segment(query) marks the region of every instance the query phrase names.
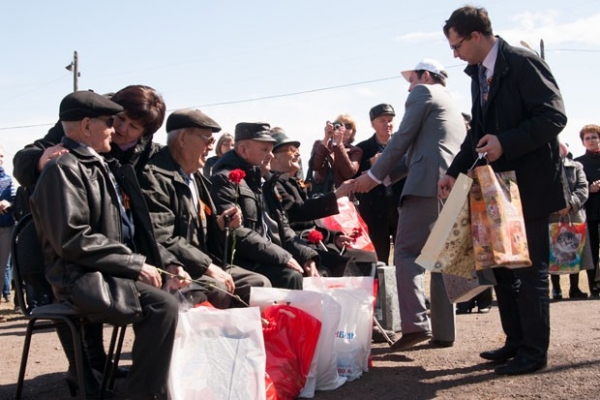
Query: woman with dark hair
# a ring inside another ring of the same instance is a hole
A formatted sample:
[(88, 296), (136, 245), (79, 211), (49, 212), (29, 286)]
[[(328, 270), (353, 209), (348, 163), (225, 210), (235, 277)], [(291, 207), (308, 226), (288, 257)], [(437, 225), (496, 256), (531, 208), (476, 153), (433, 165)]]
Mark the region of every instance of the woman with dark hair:
[(207, 159), (205, 164), (203, 168), (203, 174), (206, 178), (210, 178), (212, 174), (213, 167), (221, 157), (224, 154), (233, 148), (234, 144), (234, 137), (229, 133), (223, 133), (219, 138), (216, 143), (215, 148), (216, 155), (211, 157)]

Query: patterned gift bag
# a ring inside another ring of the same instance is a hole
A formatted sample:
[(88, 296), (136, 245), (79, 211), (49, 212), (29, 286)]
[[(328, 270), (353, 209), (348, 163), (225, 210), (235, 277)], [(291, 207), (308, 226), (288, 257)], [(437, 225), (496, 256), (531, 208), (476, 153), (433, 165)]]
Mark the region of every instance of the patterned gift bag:
[(471, 222), (476, 270), (499, 266), (511, 268), (518, 268), (531, 266), (527, 243), (525, 227), (520, 196), (514, 171), (495, 173), (489, 164), (470, 171), (473, 182), (469, 198), (471, 213)]
[(434, 272), (443, 272), (467, 278), (471, 276), (474, 260), (468, 201), (469, 191), (471, 187), (472, 179), (461, 173), (456, 181), (448, 198), (445, 203), (419, 256), (415, 262), (427, 270)]
[(586, 241), (586, 231), (587, 227), (585, 222), (581, 223), (575, 223), (558, 221), (558, 222), (549, 224), (550, 243), (549, 274), (567, 274), (581, 271), (582, 258), (582, 254)]

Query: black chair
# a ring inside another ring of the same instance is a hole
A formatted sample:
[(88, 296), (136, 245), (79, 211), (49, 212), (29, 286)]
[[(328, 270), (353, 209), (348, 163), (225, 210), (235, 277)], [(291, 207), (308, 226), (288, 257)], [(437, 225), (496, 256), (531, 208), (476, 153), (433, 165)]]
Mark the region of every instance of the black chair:
[[(56, 327), (60, 325), (67, 326), (72, 336), (79, 391), (78, 398), (86, 399), (83, 364), (84, 360), (81, 331), (82, 326), (89, 323), (84, 315), (66, 304), (53, 302), (53, 295), (51, 287), (44, 275), (44, 263), (42, 250), (30, 213), (19, 221), (14, 230), (11, 247), (16, 296), (22, 312), (28, 320), (16, 391), (16, 400), (21, 398), (25, 374), (32, 336), (34, 332)], [(117, 368), (125, 333), (126, 326), (114, 326), (104, 371), (100, 398), (102, 398), (106, 389), (112, 389), (114, 384), (114, 376)]]

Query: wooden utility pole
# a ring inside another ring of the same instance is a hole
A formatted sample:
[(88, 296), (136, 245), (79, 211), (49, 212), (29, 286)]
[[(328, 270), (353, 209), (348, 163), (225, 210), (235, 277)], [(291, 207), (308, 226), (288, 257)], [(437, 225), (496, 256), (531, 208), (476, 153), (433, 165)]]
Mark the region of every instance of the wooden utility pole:
[(65, 68), (69, 71), (73, 72), (73, 91), (77, 91), (78, 89), (78, 78), (80, 74), (78, 70), (78, 56), (77, 51), (74, 51), (73, 61), (68, 65)]

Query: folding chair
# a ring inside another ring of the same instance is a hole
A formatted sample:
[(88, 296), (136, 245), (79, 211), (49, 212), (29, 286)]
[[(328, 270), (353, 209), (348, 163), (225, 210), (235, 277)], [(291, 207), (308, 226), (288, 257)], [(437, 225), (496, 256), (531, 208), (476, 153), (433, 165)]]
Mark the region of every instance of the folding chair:
[[(44, 263), (42, 250), (30, 213), (21, 219), (14, 229), (11, 248), (16, 294), (21, 310), (28, 321), (17, 384), (16, 399), (21, 399), (25, 374), (32, 336), (34, 332), (45, 330), (63, 324), (68, 326), (72, 336), (75, 358), (79, 391), (78, 398), (83, 400), (86, 396), (84, 381), (83, 367), (84, 355), (81, 336), (81, 327), (88, 323), (86, 316), (64, 303), (53, 303), (53, 295), (51, 287), (44, 275)], [(125, 326), (114, 326), (104, 372), (101, 393), (101, 399), (106, 388), (112, 389), (125, 333)]]

